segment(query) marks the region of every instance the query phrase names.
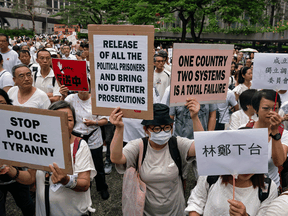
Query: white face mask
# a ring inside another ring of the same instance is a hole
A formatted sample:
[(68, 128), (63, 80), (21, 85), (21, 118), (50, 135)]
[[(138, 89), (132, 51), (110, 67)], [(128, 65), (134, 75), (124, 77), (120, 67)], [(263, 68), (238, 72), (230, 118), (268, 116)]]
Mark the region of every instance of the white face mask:
[(159, 145), (163, 145), (167, 143), (171, 137), (172, 135), (170, 130), (167, 134), (165, 131), (162, 131), (158, 133), (152, 132), (150, 132), (151, 136), (150, 135), (150, 140)]

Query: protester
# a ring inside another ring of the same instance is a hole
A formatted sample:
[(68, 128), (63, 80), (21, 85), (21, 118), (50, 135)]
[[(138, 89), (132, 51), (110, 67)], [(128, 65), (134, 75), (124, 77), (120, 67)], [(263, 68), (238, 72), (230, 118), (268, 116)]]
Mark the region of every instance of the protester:
[(31, 67), (33, 63), (29, 60), (31, 60), (30, 52), (26, 50), (20, 50), (18, 54), (19, 55), (19, 59), (23, 65), (24, 64), (27, 65), (29, 67)]
[(266, 212), (265, 216), (281, 216), (288, 215), (288, 191), (285, 191), (278, 197), (272, 201), (268, 207), (268, 208)]
[[(143, 127), (148, 136), (148, 142), (147, 151), (139, 172), (142, 180), (146, 185), (147, 190), (146, 195), (144, 211), (144, 215), (182, 215), (185, 207), (184, 193), (178, 168), (174, 163), (169, 151), (168, 142), (172, 135), (173, 120), (169, 116), (169, 107), (163, 104), (154, 104), (154, 120), (142, 120)], [(136, 167), (139, 153), (139, 143), (141, 139), (134, 140), (127, 143), (123, 150), (123, 135), (124, 125), (122, 120), (123, 114), (118, 106), (111, 114), (109, 119), (116, 127), (114, 136), (111, 145), (111, 161), (116, 164), (116, 170), (120, 173), (124, 173), (124, 171), (130, 167)], [(194, 142), (186, 138), (177, 137), (177, 145), (181, 156), (183, 178), (185, 178), (187, 165), (195, 154)], [(192, 116), (194, 108), (193, 105), (193, 100), (189, 99), (186, 104), (191, 112)], [(199, 120), (195, 120), (195, 123), (201, 124)], [(172, 162), (175, 166), (171, 166)]]
[(251, 85), (252, 77), (252, 69), (248, 67), (244, 67), (240, 70), (238, 78), (238, 84), (233, 90), (234, 94), (235, 92), (236, 101), (238, 101), (240, 94), (244, 91), (248, 89), (250, 89)]
[(106, 184), (105, 177), (103, 158), (103, 143), (100, 126), (107, 125), (108, 121), (106, 117), (92, 115), (91, 100), (91, 95), (88, 91), (84, 92), (79, 91), (77, 94), (71, 94), (67, 96), (69, 90), (66, 86), (61, 86), (61, 90), (62, 98), (74, 107), (76, 111), (76, 123), (72, 133), (74, 136), (81, 137), (87, 142), (91, 152), (95, 168), (96, 168), (97, 174), (95, 177), (95, 181), (97, 189), (100, 193), (103, 200), (107, 200), (109, 198), (108, 185)]
[(13, 78), (10, 72), (9, 72), (3, 68), (3, 59), (1, 53), (0, 56), (0, 89), (2, 89), (7, 92), (10, 88), (14, 86), (14, 83)]
[(21, 65), (17, 65), (12, 68), (13, 80), (15, 82), (15, 86), (9, 89), (8, 93), (9, 97), (9, 98), (13, 100), (13, 105), (21, 106), (39, 108), (46, 109), (50, 106), (50, 101), (46, 93), (39, 89), (32, 86), (33, 81), (32, 77), (32, 73), (30, 69), (25, 65), (23, 64), (19, 64)]
[(63, 52), (62, 59), (73, 60), (77, 60), (77, 57), (76, 59), (75, 55), (70, 54), (71, 49), (69, 45), (64, 45), (63, 48)]
[[(23, 184), (30, 185), (36, 182), (36, 216), (46, 216), (45, 205), (45, 177), (49, 178), (49, 184), (59, 184), (60, 188), (56, 191), (51, 189), (50, 186), (49, 192), (50, 216), (57, 216), (61, 215), (66, 216), (71, 216), (88, 215), (92, 204), (90, 193), (90, 182), (96, 174), (88, 144), (83, 140), (81, 140), (75, 158), (75, 163), (72, 163), (73, 169), (73, 175), (64, 174), (62, 170), (60, 170), (57, 164), (49, 165), (52, 175), (48, 172), (40, 171), (41, 170), (28, 169), (28, 171), (20, 171), (16, 168), (11, 166), (6, 166), (2, 171), (1, 169), (0, 174), (7, 174), (18, 182)], [(71, 134), (76, 121), (74, 108), (68, 103), (64, 101), (59, 101), (52, 104), (49, 108), (51, 110), (56, 110), (68, 113), (68, 125), (70, 141), (71, 157), (72, 160), (74, 142), (76, 138), (75, 136)]]

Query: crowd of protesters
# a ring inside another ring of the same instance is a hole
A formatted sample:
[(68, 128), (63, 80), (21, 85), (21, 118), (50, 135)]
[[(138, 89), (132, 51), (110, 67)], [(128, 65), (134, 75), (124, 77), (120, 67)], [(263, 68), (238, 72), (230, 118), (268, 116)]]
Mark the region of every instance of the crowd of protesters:
[[(104, 177), (112, 171), (112, 161), (118, 173), (124, 173), (129, 167), (138, 167), (139, 143), (146, 142), (146, 152), (139, 171), (140, 177), (147, 187), (144, 211), (144, 215), (233, 215), (237, 216), (258, 215), (288, 215), (288, 164), (287, 160), (288, 146), (288, 114), (281, 108), (288, 104), (288, 91), (261, 90), (251, 89), (253, 71), (254, 53), (244, 53), (234, 50), (231, 66), (226, 102), (219, 104), (201, 104), (193, 98), (188, 98), (184, 106), (169, 107), (170, 87), (173, 60), (168, 50), (161, 47), (155, 47), (154, 52), (153, 104), (154, 120), (144, 120), (125, 118), (119, 106), (108, 116), (92, 115), (90, 92), (70, 92), (66, 86), (60, 86), (55, 79), (51, 58), (87, 61), (87, 79), (90, 81), (89, 40), (75, 40), (71, 42), (64, 38), (60, 40), (57, 35), (11, 38), (4, 34), (0, 34), (0, 104), (20, 106), (63, 111), (68, 113), (68, 124), (71, 152), (76, 144), (80, 146), (73, 164), (73, 175), (65, 175), (56, 164), (50, 165), (51, 172), (47, 172), (19, 167), (0, 165), (0, 216), (5, 215), (5, 203), (7, 192), (10, 192), (24, 215), (90, 215), (94, 211), (91, 200), (90, 187), (94, 178), (98, 190), (103, 200), (109, 199), (108, 186)], [(235, 130), (239, 129), (268, 128), (268, 173), (240, 175), (236, 181), (235, 200), (231, 200), (233, 180), (232, 176), (226, 175), (212, 178), (208, 176), (198, 176), (197, 165), (195, 154), (194, 131)], [(192, 172), (198, 183), (192, 192), (186, 205), (183, 190), (188, 172)], [(170, 151), (170, 146), (174, 143), (178, 149), (181, 166), (175, 161)], [(31, 196), (32, 184), (36, 185), (36, 207)], [(57, 189), (48, 188), (48, 202), (45, 189), (47, 185), (60, 185)], [(103, 143), (107, 149), (105, 161), (103, 163)]]

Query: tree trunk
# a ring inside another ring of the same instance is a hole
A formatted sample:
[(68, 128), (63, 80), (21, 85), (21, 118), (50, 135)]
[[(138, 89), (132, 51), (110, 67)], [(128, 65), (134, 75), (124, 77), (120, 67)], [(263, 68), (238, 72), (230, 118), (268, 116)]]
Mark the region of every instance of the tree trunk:
[[(36, 33), (35, 26), (35, 17), (36, 16), (32, 15), (32, 19), (33, 31), (34, 35)], [(46, 24), (47, 26), (47, 23)], [(47, 27), (46, 28), (47, 30)]]
[(271, 7), (271, 11), (270, 22), (271, 27), (273, 24), (274, 14), (275, 6), (274, 3)]
[(186, 29), (189, 19), (189, 16), (186, 20), (183, 14), (183, 11), (181, 10), (178, 15), (178, 16), (182, 22), (182, 32), (181, 39), (181, 43), (185, 43), (186, 38), (186, 34), (187, 30)]

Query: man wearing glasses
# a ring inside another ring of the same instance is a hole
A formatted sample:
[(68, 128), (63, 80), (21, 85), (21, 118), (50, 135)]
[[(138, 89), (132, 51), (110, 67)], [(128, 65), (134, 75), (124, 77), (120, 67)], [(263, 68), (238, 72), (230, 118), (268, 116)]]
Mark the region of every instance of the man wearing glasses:
[(46, 93), (39, 89), (32, 86), (33, 81), (32, 76), (31, 70), (25, 65), (24, 64), (15, 65), (12, 69), (13, 81), (15, 82), (15, 86), (9, 89), (8, 93), (9, 97), (9, 98), (13, 100), (13, 105), (20, 106), (37, 108), (46, 109), (51, 105), (50, 101)]
[(18, 65), (16, 64), (21, 64), (20, 60), (18, 58), (18, 53), (13, 50), (9, 49), (9, 39), (7, 35), (0, 33), (0, 54), (2, 55), (3, 59), (3, 68), (9, 72), (11, 73), (13, 66)]
[(160, 100), (161, 100), (164, 94), (165, 90), (170, 84), (171, 73), (165, 70), (164, 67), (165, 62), (164, 58), (156, 54), (154, 57), (154, 65), (155, 67), (154, 72), (153, 85), (157, 90), (159, 92)]

